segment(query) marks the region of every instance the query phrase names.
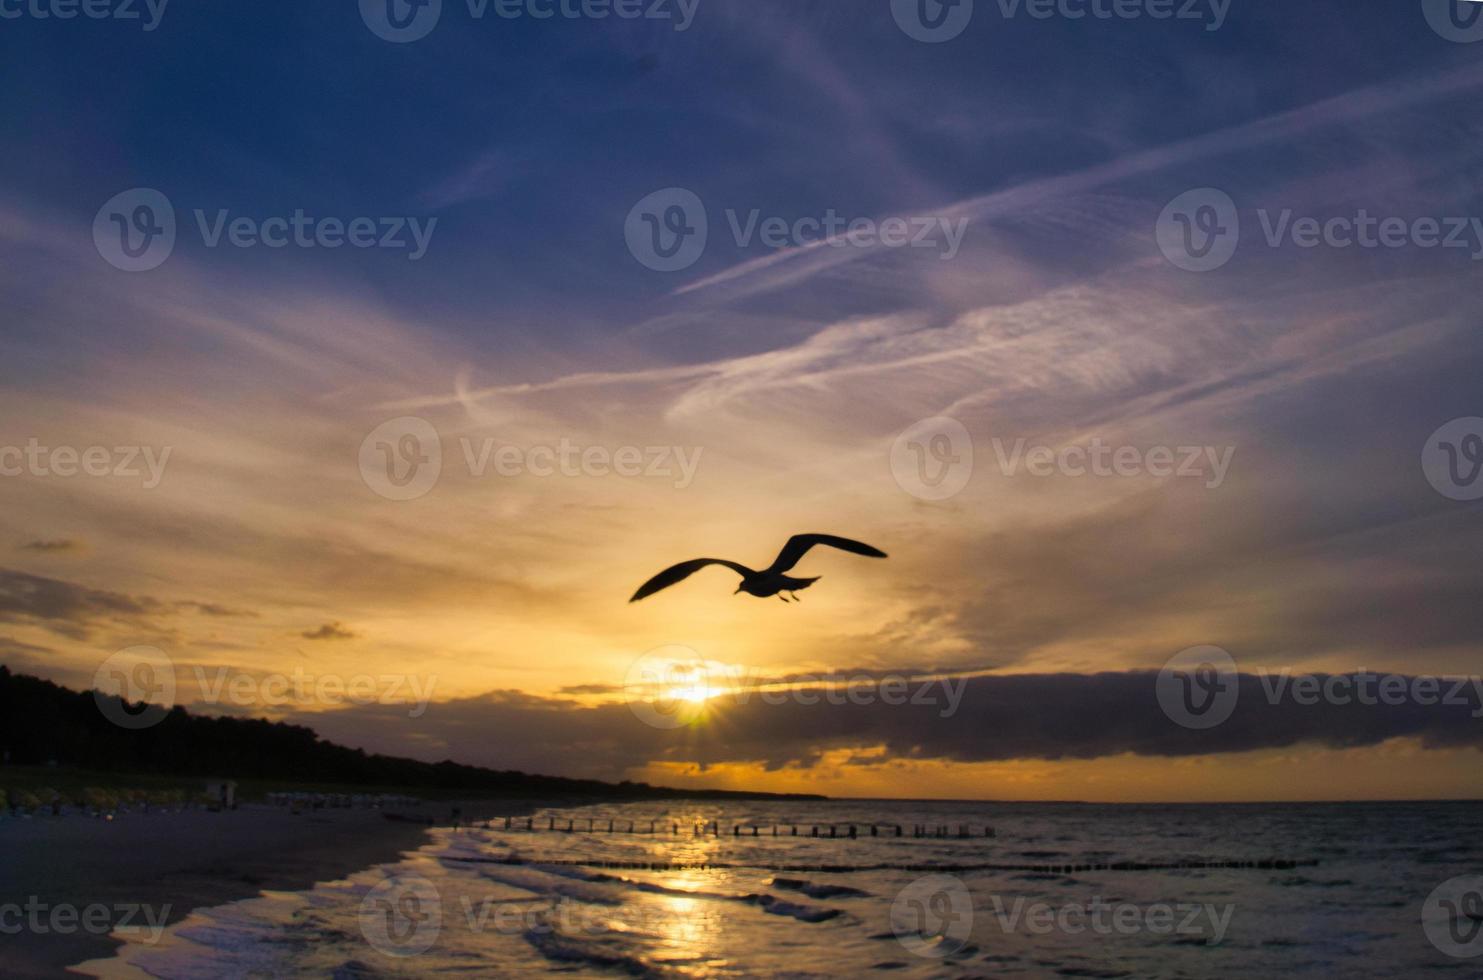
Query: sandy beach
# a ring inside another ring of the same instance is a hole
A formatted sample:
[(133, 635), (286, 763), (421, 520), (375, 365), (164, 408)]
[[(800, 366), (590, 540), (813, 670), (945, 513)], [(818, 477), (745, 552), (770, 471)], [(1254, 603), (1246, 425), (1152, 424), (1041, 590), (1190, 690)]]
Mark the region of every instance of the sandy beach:
[[(253, 897), (263, 890), (299, 890), (392, 860), (423, 843), (428, 825), (386, 819), (382, 811), (370, 809), (322, 809), (295, 815), (280, 807), (247, 804), (232, 812), (125, 813), (110, 821), (76, 815), (0, 821), (0, 961), (6, 978), (66, 977), (68, 966), (111, 955), (118, 943), (109, 936), (115, 927), (155, 929), (174, 923), (196, 909)], [(464, 821), (525, 813), (550, 803), (513, 800), (395, 806), (394, 812), (447, 826), (456, 804)]]

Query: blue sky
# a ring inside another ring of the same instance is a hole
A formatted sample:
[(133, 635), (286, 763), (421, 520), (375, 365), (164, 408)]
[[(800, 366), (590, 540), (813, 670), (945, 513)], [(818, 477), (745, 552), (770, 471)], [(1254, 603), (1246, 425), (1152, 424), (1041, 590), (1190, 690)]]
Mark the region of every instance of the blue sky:
[[(156, 186), (184, 205), (267, 215), (301, 207), (314, 213), (437, 214), (441, 232), (433, 260), (388, 278), (378, 254), (288, 257), (271, 270), (375, 290), (397, 308), (419, 313), (435, 303), (442, 323), (475, 339), (505, 332), (596, 342), (661, 310), (673, 282), (638, 268), (610, 230), (641, 196), (666, 185), (686, 186), (716, 204), (794, 216), (833, 208), (854, 216), (931, 210), (1048, 174), (1066, 173), (1343, 94), (1472, 63), (1475, 50), (1439, 40), (1412, 3), (1358, 11), (1350, 4), (1233, 4), (1219, 31), (1200, 21), (1004, 19), (997, 4), (984, 2), (962, 36), (946, 44), (918, 44), (897, 28), (887, 4), (701, 4), (686, 32), (667, 21), (472, 19), (464, 2), (450, 3), (430, 36), (408, 45), (384, 43), (365, 27), (354, 4), (193, 4), (176, 0), (151, 33), (123, 21), (5, 21), (4, 184), (11, 194), (80, 220), (119, 189)], [(1229, 187), (1293, 166), (1319, 147), (1262, 146), (1247, 159), (1200, 162), (1203, 172)], [(695, 273), (716, 272), (748, 256), (728, 243), (707, 255)], [(1172, 170), (1149, 174), (1143, 189), (1183, 188), (1194, 174)], [(1055, 241), (1058, 261), (1096, 261), (1076, 242)], [(489, 329), (500, 313), (520, 322)]]

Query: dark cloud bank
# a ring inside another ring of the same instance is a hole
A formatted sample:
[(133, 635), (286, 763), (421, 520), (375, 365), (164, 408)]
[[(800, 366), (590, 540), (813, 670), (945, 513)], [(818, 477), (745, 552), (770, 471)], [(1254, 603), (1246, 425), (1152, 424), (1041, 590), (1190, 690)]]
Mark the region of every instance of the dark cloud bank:
[(939, 681), (914, 681), (906, 688), (907, 704), (831, 703), (817, 690), (818, 703), (765, 703), (755, 691), (744, 701), (718, 698), (716, 711), (703, 725), (663, 730), (644, 723), (622, 702), (585, 706), (575, 701), (504, 692), (432, 705), (423, 717), (411, 721), (405, 707), (379, 705), (297, 717), (327, 737), (376, 750), (500, 767), (610, 777), (649, 762), (760, 763), (771, 769), (814, 766), (830, 749), (859, 749), (862, 763), (898, 759), (983, 762), (1023, 759), (1091, 759), (1124, 754), (1170, 757), (1236, 753), (1308, 744), (1338, 749), (1371, 746), (1408, 736), (1433, 749), (1483, 746), (1483, 708), (1477, 687), (1442, 679), (1430, 699), (1454, 702), (1425, 704), (1407, 698), (1401, 703), (1300, 703), (1290, 684), (1274, 703), (1268, 693), (1276, 678), (1240, 674), (1236, 706), (1227, 721), (1203, 731), (1180, 727), (1163, 712), (1156, 696), (1156, 672), (987, 676), (965, 679), (956, 712)]

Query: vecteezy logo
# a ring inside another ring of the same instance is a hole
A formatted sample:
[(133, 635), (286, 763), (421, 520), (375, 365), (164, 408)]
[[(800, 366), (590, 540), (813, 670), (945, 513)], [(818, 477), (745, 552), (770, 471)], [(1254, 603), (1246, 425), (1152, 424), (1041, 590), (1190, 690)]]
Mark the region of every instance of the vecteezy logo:
[(632, 208), (625, 222), (625, 236), (629, 251), (643, 265), (656, 271), (667, 272), (679, 271), (692, 265), (703, 255), (708, 236), (708, 219), (703, 203), (696, 194), (683, 188), (671, 187), (649, 194)]
[(962, 950), (970, 940), (973, 921), (972, 898), (965, 884), (955, 876), (940, 873), (916, 879), (898, 893), (891, 907), (890, 920), (893, 931), (904, 948), (919, 956), (937, 958), (950, 956)]
[(95, 247), (102, 258), (118, 269), (129, 272), (149, 271), (161, 265), (172, 253), (176, 238), (176, 221), (173, 206), (164, 194), (151, 188), (135, 188), (116, 195), (103, 205), (95, 216), (92, 230)]
[(694, 723), (703, 715), (705, 702), (721, 691), (720, 682), (727, 669), (723, 665), (703, 660), (695, 650), (681, 645), (670, 645), (645, 652), (631, 665), (624, 678), (623, 697), (636, 717), (649, 726), (660, 729), (675, 729)]
[(1483, 955), (1483, 876), (1460, 876), (1448, 880), (1434, 889), (1425, 902), (1422, 913), (1423, 927), (1429, 940), (1441, 952), (1455, 958), (1473, 958)]
[(1465, 417), (1447, 422), (1429, 437), (1422, 454), (1422, 465), (1425, 476), (1434, 489), (1451, 500), (1468, 501), (1483, 498), (1483, 418)]
[(956, 495), (966, 487), (972, 475), (974, 463), (974, 450), (972, 438), (964, 425), (951, 417), (933, 417), (918, 422), (899, 435), (892, 446), (890, 461), (892, 473), (898, 485), (909, 494), (924, 500), (944, 500)]
[[(154, 726), (164, 719), (175, 704), (176, 682), (173, 662), (163, 651), (151, 646), (135, 646), (118, 651), (105, 660), (95, 671), (92, 684), (95, 702), (106, 719), (123, 729), (140, 730)], [(132, 704), (140, 704), (138, 711), (131, 708)]]
[(361, 15), (368, 28), (380, 38), (395, 43), (407, 43), (421, 39), (433, 30), (441, 16), (442, 0), (360, 0)]
[(1446, 40), (1458, 43), (1470, 43), (1483, 39), (1483, 3), (1478, 0), (1421, 0), (1424, 14), (1433, 31)]
[(1156, 226), (1156, 242), (1169, 262), (1182, 270), (1199, 272), (1210, 271), (1226, 264), (1235, 253), (1240, 238), (1240, 220), (1234, 201), (1224, 192), (1214, 188), (1200, 188), (1182, 193), (1167, 204), (1161, 213)]
[(927, 43), (941, 43), (957, 37), (965, 30), (972, 18), (974, 0), (891, 0), (892, 15), (902, 31), (915, 40)]
[(363, 481), (375, 493), (390, 500), (409, 501), (423, 496), (435, 486), (441, 473), (442, 459), (441, 441), (435, 428), (426, 420), (415, 417), (401, 417), (381, 424), (365, 437), (360, 447), (358, 462)]
[(405, 874), (389, 878), (373, 887), (363, 899), (358, 915), (361, 934), (373, 948), (387, 956), (406, 957), (423, 954), (436, 943), (442, 926), (441, 895), (433, 884), (421, 875)]
[(1156, 682), (1156, 697), (1164, 713), (1177, 724), (1190, 729), (1209, 729), (1226, 721), (1234, 710), (1239, 696), (1238, 671), (1234, 658), (1220, 647), (1201, 645), (1183, 650), (1171, 658), (1159, 673)]

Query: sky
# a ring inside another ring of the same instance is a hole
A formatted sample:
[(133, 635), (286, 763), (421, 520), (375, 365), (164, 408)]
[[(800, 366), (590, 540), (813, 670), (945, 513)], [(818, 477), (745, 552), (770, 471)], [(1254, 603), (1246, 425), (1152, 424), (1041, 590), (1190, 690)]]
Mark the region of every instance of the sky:
[[(376, 3), (99, 4), (111, 16), (60, 18), (48, 0), (0, 1), (0, 663), (77, 687), (142, 677), (191, 710), (294, 720), (346, 744), (419, 758), (672, 785), (935, 798), (1145, 800), (1448, 798), (1483, 795), (1480, 659), (1480, 313), (1483, 30), (1464, 4), (1188, 3), (1178, 18), (1105, 14), (1112, 5), (758, 0), (622, 5), (643, 17), (593, 16), (594, 7), (447, 0), (426, 9)], [(796, 532), (846, 534), (889, 552), (884, 562), (816, 548), (796, 574), (822, 577), (793, 604), (735, 594), (736, 576), (716, 568), (633, 605), (633, 589), (668, 564), (705, 554), (761, 567)], [(1341, 704), (1335, 685), (1310, 704), (1279, 681), (1397, 676), (1396, 698)], [(1178, 686), (1207, 662), (1221, 667), (1229, 718), (1180, 717)]]

